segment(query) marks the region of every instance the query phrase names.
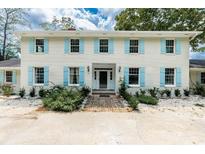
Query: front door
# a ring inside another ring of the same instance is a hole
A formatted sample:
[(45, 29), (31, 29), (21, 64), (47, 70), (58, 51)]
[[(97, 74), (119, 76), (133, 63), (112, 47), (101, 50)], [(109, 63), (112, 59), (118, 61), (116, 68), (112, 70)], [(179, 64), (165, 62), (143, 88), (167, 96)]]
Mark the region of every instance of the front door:
[(107, 71), (101, 71), (100, 70), (99, 75), (100, 73), (99, 78), (100, 76), (99, 81), (99, 85), (100, 89), (106, 89), (107, 87)]

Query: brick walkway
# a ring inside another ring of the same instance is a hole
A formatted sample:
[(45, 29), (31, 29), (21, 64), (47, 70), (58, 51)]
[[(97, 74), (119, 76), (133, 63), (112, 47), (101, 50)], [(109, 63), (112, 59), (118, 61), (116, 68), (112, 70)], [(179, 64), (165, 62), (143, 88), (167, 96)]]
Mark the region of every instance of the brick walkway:
[(87, 111), (96, 111), (94, 112), (101, 111), (130, 111), (130, 108), (126, 106), (128, 105), (123, 102), (123, 99), (118, 96), (114, 95), (105, 96), (101, 95), (93, 95), (88, 97), (87, 102), (84, 109), (82, 110)]

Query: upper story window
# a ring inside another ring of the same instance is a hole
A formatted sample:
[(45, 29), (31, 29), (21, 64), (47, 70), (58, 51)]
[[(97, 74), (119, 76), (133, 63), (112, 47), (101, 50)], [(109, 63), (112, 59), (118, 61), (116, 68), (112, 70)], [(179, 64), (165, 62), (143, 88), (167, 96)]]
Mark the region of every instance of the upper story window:
[(6, 71), (6, 78), (5, 78), (7, 83), (12, 83), (12, 71)]
[(44, 84), (44, 68), (42, 67), (35, 67), (34, 70), (35, 71), (34, 76), (35, 82), (34, 80), (35, 84)]
[(108, 39), (100, 39), (100, 52), (103, 53), (108, 53)]
[(138, 53), (138, 40), (130, 40), (130, 53)]
[(174, 85), (175, 83), (175, 79), (174, 81), (175, 77), (175, 69), (173, 68), (165, 68), (165, 85)]
[(174, 40), (166, 40), (166, 53), (174, 53)]
[(36, 39), (35, 43), (36, 41), (36, 52), (40, 53), (38, 52), (44, 52), (44, 39)]
[(205, 72), (201, 72), (201, 84), (205, 84)]
[(79, 84), (79, 68), (77, 67), (71, 67), (70, 70), (70, 84)]
[(79, 39), (71, 39), (70, 43), (71, 45), (71, 52), (75, 53), (78, 52), (79, 52), (79, 46), (80, 42), (79, 44)]
[(129, 85), (138, 85), (139, 83), (139, 68), (129, 68)]

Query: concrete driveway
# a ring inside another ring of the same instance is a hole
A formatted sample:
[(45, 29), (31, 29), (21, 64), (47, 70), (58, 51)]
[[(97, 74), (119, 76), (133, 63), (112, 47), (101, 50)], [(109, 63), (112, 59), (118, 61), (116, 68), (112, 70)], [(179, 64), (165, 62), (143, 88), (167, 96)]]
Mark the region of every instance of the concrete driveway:
[(186, 113), (183, 108), (177, 108), (177, 110), (168, 108), (163, 108), (159, 109), (151, 108), (143, 109), (139, 112), (116, 113), (110, 112), (82, 112), (66, 113), (44, 112), (37, 112), (35, 107), (0, 107), (0, 144), (204, 144), (205, 142), (205, 117), (204, 119), (205, 112), (204, 108), (192, 107), (186, 109)]

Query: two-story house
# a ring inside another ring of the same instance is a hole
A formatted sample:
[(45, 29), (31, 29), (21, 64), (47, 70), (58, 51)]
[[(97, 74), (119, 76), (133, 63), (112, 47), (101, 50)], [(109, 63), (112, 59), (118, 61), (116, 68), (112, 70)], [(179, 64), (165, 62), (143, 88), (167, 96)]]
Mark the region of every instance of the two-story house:
[(18, 87), (23, 87), (28, 91), (32, 86), (39, 87), (43, 86), (46, 87), (53, 85), (53, 84), (74, 87), (84, 86), (85, 85), (90, 87), (93, 92), (101, 90), (107, 90), (117, 92), (119, 87), (120, 80), (124, 80), (126, 85), (129, 87), (129, 91), (134, 92), (140, 88), (144, 88), (161, 87), (184, 89), (189, 87), (189, 41), (201, 32), (189, 31), (106, 31), (22, 31), (15, 34), (21, 38), (21, 64), (20, 69)]

